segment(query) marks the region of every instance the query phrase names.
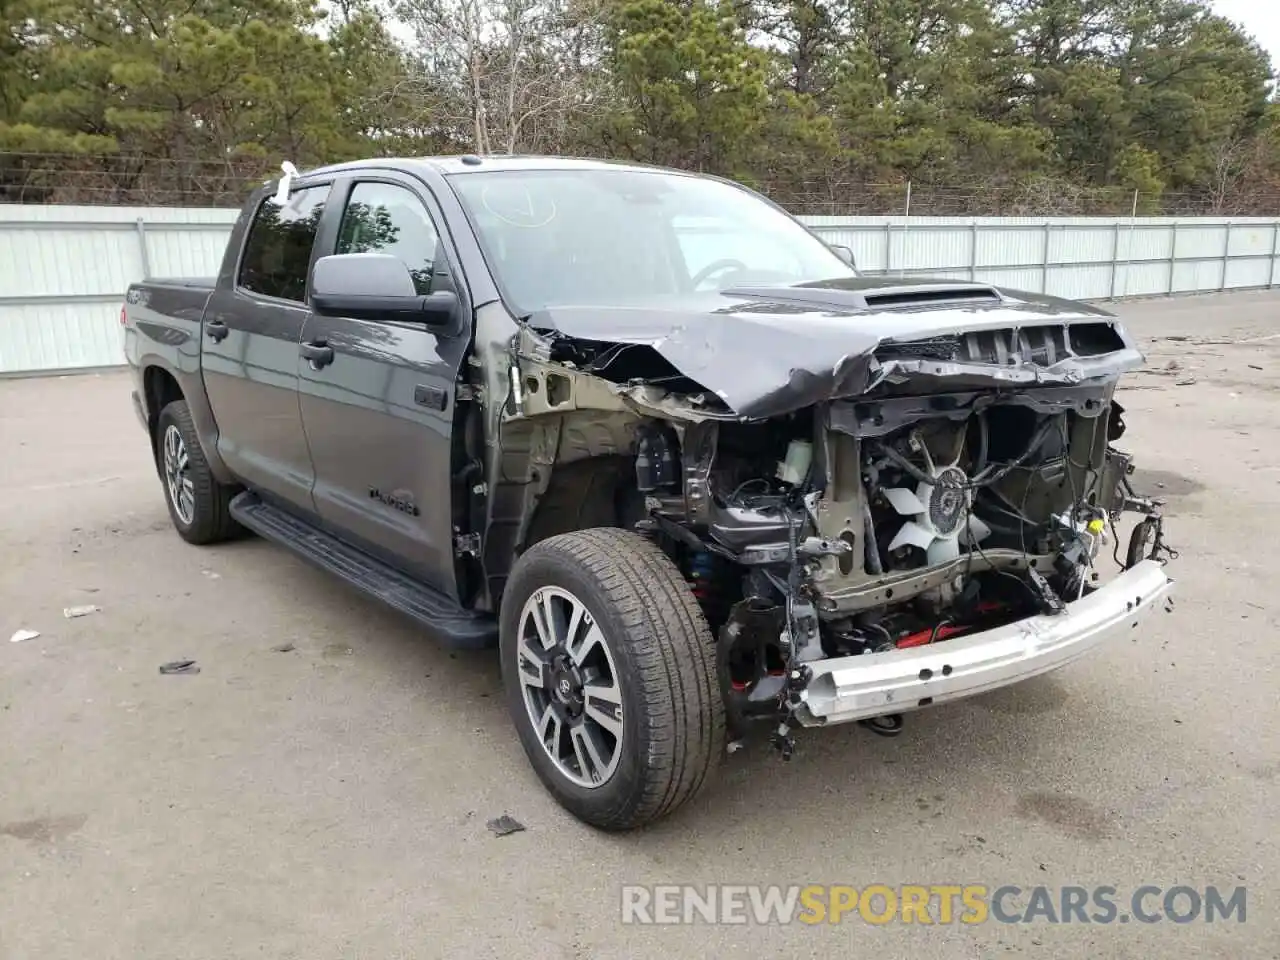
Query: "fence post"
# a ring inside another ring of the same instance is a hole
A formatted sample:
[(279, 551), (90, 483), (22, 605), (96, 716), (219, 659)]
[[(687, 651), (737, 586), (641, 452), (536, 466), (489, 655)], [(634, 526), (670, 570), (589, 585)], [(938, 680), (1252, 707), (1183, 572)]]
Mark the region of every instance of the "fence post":
[(970, 282), (976, 281), (976, 272), (978, 257), (978, 235), (979, 231), (976, 217), (971, 219), (971, 242), (969, 272), (969, 278)]
[(138, 216), (135, 221), (135, 228), (137, 237), (144, 280), (150, 280), (152, 275), (148, 244), (144, 219)]
[(884, 226), (884, 244), (885, 248), (884, 267), (884, 275), (889, 275), (891, 271), (892, 231), (890, 220), (886, 219)]
[(1046, 219), (1044, 224), (1041, 293), (1048, 294), (1048, 287), (1050, 256), (1051, 232), (1052, 226), (1050, 222)]
[(1225, 291), (1227, 288), (1227, 281), (1230, 252), (1230, 241), (1232, 224), (1228, 220), (1224, 234), (1224, 244), (1222, 260), (1220, 291)]
[(1132, 263), (1134, 259), (1133, 254), (1133, 244), (1139, 201), (1139, 191), (1135, 189), (1133, 197), (1125, 261), (1124, 280), (1121, 292), (1121, 297), (1127, 297)]
[(900, 261), (900, 275), (905, 276), (907, 253), (907, 240), (912, 194), (912, 182), (908, 181), (907, 185), (902, 234), (902, 245)]
[(1121, 224), (1118, 217), (1114, 225), (1111, 261), (1110, 284), (1109, 299), (1114, 300), (1116, 297), (1116, 289), (1118, 269), (1119, 249), (1121, 228)]
[(1271, 257), (1269, 265), (1268, 282), (1268, 290), (1274, 286), (1276, 257), (1280, 251), (1280, 220), (1273, 224), (1273, 240)]
[(1171, 229), (1171, 242), (1169, 258), (1169, 271), (1167, 295), (1173, 295), (1175, 287), (1175, 276), (1177, 261), (1178, 221), (1174, 220)]

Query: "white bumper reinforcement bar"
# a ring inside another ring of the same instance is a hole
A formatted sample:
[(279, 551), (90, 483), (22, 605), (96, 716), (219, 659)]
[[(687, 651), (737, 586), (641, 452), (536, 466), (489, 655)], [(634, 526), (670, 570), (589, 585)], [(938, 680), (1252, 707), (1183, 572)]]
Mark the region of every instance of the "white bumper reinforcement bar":
[(813, 673), (795, 715), (805, 726), (818, 726), (905, 712), (993, 690), (1059, 668), (1090, 651), (1109, 636), (1132, 630), (1167, 597), (1173, 585), (1160, 563), (1146, 559), (1089, 595), (1067, 605), (1066, 611), (1057, 615), (1037, 615), (1001, 627), (924, 646), (892, 652), (829, 659), (810, 664)]

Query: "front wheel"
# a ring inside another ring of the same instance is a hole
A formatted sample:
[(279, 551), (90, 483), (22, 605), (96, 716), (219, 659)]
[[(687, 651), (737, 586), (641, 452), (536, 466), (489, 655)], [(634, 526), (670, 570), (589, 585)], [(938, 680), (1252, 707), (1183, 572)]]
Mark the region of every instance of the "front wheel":
[(703, 614), (675, 565), (658, 547), (634, 533), (618, 529), (598, 528), (557, 536), (536, 544), (519, 559), (507, 584), (501, 608), (500, 654), (508, 707), (529, 760), (549, 792), (574, 815), (593, 826), (614, 830), (633, 829), (667, 814), (698, 794), (724, 751), (725, 721), (715, 670), (714, 646)]

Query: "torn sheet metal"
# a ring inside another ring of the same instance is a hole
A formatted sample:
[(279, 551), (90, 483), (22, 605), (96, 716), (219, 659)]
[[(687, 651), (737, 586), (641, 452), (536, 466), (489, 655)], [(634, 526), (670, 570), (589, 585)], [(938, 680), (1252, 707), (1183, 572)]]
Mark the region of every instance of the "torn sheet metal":
[[(627, 306), (553, 307), (530, 316), (529, 326), (552, 335), (605, 344), (628, 344), (647, 348), (680, 373), (719, 398), (732, 413), (745, 420), (772, 417), (835, 398), (861, 395), (879, 384), (926, 378), (979, 388), (1069, 384), (1118, 375), (1143, 363), (1142, 354), (1116, 323), (1119, 349), (1099, 356), (1067, 357), (1050, 364), (949, 362), (907, 357), (880, 362), (874, 355), (878, 347), (943, 335), (1000, 329), (1115, 322), (1113, 315), (1092, 306), (977, 284), (873, 278), (856, 278), (772, 289), (758, 288), (691, 294)], [(600, 375), (625, 377), (625, 368), (613, 353), (596, 372)]]

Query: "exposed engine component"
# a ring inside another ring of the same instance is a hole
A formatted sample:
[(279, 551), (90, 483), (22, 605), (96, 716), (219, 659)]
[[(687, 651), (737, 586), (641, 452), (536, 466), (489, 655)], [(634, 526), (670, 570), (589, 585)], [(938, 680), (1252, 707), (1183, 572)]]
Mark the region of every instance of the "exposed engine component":
[(921, 446), (925, 462), (924, 471), (932, 482), (920, 481), (914, 491), (906, 487), (884, 488), (883, 495), (897, 513), (907, 518), (886, 548), (890, 554), (905, 547), (914, 547), (923, 551), (930, 566), (959, 557), (961, 545), (978, 544), (990, 534), (990, 529), (979, 517), (973, 515), (968, 475), (955, 463), (935, 466), (926, 447)]
[(812, 444), (807, 441), (795, 439), (789, 442), (785, 459), (779, 463), (776, 475), (782, 481), (793, 486), (800, 484), (807, 479), (812, 458)]
[(786, 716), (804, 682), (806, 664), (825, 657), (863, 655), (939, 643), (1038, 613), (1055, 613), (1088, 589), (1106, 532), (1106, 519), (1122, 507), (1128, 459), (1107, 447), (1119, 416), (1084, 392), (1071, 403), (1041, 403), (1019, 397), (976, 405), (972, 394), (902, 401), (917, 411), (891, 430), (823, 406), (762, 423), (705, 424), (682, 438), (647, 425), (637, 433), (637, 483), (650, 498), (654, 528), (676, 538), (692, 588), (717, 636), (723, 693), (735, 720)]
[(678, 442), (671, 426), (658, 423), (645, 423), (637, 431), (635, 465), (637, 490), (642, 493), (673, 489), (679, 481)]

